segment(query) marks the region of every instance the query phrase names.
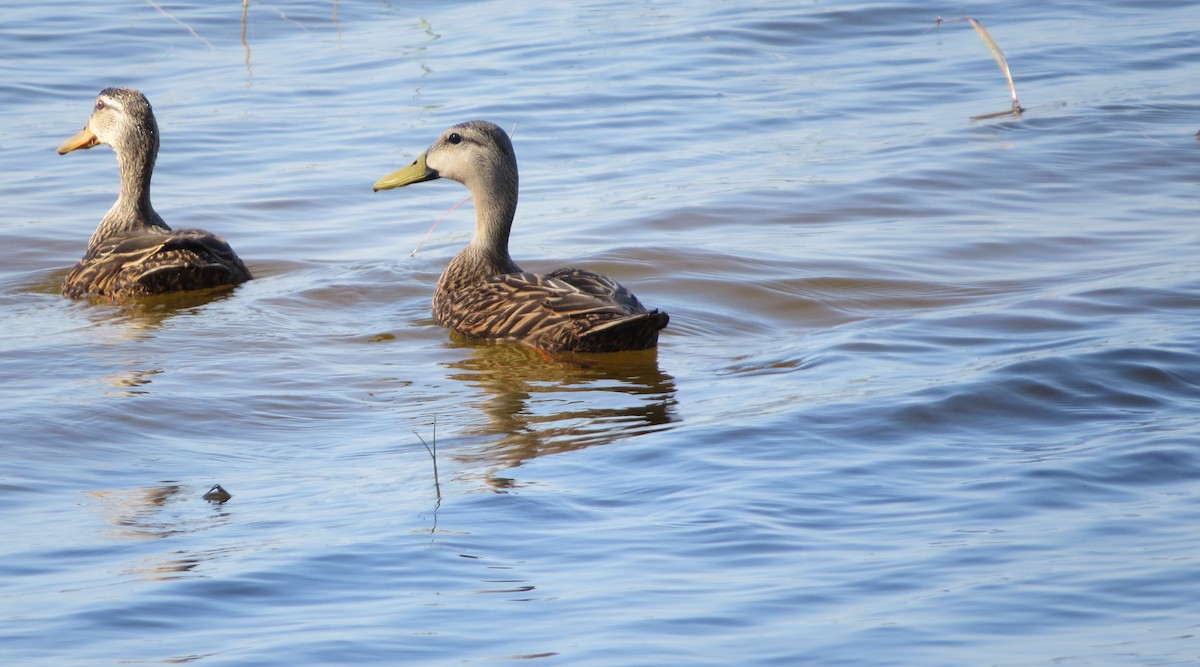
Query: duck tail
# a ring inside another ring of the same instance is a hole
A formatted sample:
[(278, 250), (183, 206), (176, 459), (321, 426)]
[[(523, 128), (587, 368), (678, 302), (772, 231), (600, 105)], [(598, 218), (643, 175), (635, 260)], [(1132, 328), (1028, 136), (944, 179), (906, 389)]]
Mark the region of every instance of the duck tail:
[(603, 322), (587, 331), (582, 337), (588, 350), (597, 352), (646, 349), (657, 346), (658, 332), (669, 324), (669, 315), (657, 309)]

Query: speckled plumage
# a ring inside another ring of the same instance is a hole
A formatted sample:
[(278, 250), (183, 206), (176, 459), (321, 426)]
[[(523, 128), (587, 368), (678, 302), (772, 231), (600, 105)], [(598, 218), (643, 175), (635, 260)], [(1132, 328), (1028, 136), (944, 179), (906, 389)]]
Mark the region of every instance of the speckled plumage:
[(95, 108), (84, 129), (59, 147), (60, 155), (104, 143), (112, 147), (117, 156), (121, 180), (120, 194), (93, 234), (83, 257), (67, 275), (62, 292), (68, 297), (101, 296), (114, 299), (237, 285), (251, 279), (251, 274), (229, 245), (222, 239), (206, 231), (194, 229), (172, 230), (152, 207), (150, 200), (150, 183), (159, 145), (158, 128), (150, 103), (139, 91), (129, 88), (107, 88), (98, 95)]
[(485, 121), (472, 121), (451, 127), (411, 165), (377, 182), (375, 190), (387, 189), (438, 178), (449, 178), (467, 185), (475, 201), (477, 220), (473, 241), (452, 260), (440, 278), (432, 301), (435, 321), (467, 337), (525, 343), (549, 351), (606, 352), (655, 348), (659, 332), (670, 321), (665, 311), (646, 309), (630, 291), (608, 277), (585, 269), (567, 268), (543, 274), (522, 271), (509, 256), (508, 239), (516, 208), (518, 187), (517, 163), (510, 140), (500, 127)]
[(171, 292), (214, 288), (235, 285), (250, 279), (249, 272), (227, 243), (207, 231), (195, 229), (185, 229), (159, 233), (131, 233), (108, 237), (90, 247), (85, 255), (71, 270), (64, 281), (63, 294), (70, 297), (94, 295), (116, 298), (146, 296)]

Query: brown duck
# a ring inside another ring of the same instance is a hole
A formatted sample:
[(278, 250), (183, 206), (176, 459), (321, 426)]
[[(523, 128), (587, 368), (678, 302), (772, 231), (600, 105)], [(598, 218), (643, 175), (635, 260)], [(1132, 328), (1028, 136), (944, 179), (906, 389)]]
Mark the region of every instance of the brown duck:
[(196, 229), (172, 230), (152, 207), (150, 199), (150, 182), (159, 146), (159, 132), (151, 106), (145, 96), (135, 89), (114, 87), (103, 90), (97, 98), (94, 109), (84, 129), (56, 149), (59, 154), (90, 148), (102, 143), (111, 146), (117, 156), (121, 181), (119, 198), (102, 220), (91, 238), (86, 253), (66, 277), (62, 292), (71, 298), (92, 295), (114, 299), (237, 285), (251, 279), (248, 269), (224, 240), (208, 232)]
[(580, 268), (563, 268), (544, 275), (524, 271), (509, 257), (508, 242), (518, 200), (518, 169), (514, 151), (508, 135), (497, 125), (483, 121), (472, 121), (452, 126), (410, 165), (376, 182), (376, 191), (442, 178), (455, 180), (469, 188), (476, 207), (476, 229), (472, 241), (451, 261), (438, 282), (433, 299), (433, 313), (437, 323), (471, 338), (524, 343), (546, 351), (609, 352), (655, 348), (659, 332), (670, 321), (665, 311), (646, 309), (631, 292), (609, 277)]

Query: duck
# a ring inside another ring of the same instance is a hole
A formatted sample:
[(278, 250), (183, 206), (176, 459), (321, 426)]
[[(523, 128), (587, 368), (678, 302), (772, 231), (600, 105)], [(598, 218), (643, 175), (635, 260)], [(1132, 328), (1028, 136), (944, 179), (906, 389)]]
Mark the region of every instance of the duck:
[(120, 188), (117, 200), (98, 225), (81, 260), (73, 267), (65, 278), (62, 293), (71, 298), (94, 296), (116, 300), (184, 291), (234, 286), (252, 279), (251, 273), (227, 242), (212, 233), (198, 229), (173, 230), (153, 208), (150, 197), (150, 183), (159, 147), (159, 131), (153, 110), (146, 96), (136, 89), (125, 87), (109, 87), (100, 92), (85, 128), (58, 147), (57, 152), (61, 155), (103, 144), (110, 146), (116, 155), (120, 174)]
[(526, 344), (546, 353), (565, 352), (604, 353), (656, 348), (660, 331), (667, 326), (670, 317), (663, 310), (646, 308), (632, 292), (607, 276), (581, 268), (563, 268), (544, 274), (524, 271), (511, 258), (508, 245), (518, 201), (518, 167), (512, 143), (505, 130), (492, 122), (475, 120), (451, 126), (409, 165), (375, 182), (375, 192), (445, 178), (464, 184), (475, 201), (476, 225), (471, 242), (452, 259), (438, 281), (433, 296), (433, 313), (436, 323), (470, 339)]

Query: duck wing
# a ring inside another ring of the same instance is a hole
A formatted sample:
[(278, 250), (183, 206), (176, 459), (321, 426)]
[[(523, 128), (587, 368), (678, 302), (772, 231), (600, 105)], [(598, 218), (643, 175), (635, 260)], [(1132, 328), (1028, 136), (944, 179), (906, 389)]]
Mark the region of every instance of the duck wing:
[(547, 275), (524, 272), (495, 276), (464, 288), (440, 300), (435, 316), (441, 324), (469, 337), (527, 343), (549, 351), (601, 352), (647, 348), (656, 345), (658, 332), (669, 321), (665, 313), (645, 309), (632, 293), (608, 277), (581, 269), (563, 269)]
[(222, 239), (204, 230), (186, 229), (165, 233), (142, 233), (118, 236), (103, 241), (92, 248), (67, 276), (63, 290), (64, 294), (71, 297), (98, 295), (112, 298), (144, 296), (179, 291), (194, 290), (236, 285), (251, 279), (251, 274), (229, 245)]

